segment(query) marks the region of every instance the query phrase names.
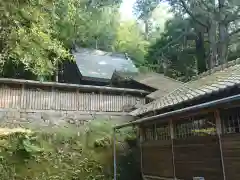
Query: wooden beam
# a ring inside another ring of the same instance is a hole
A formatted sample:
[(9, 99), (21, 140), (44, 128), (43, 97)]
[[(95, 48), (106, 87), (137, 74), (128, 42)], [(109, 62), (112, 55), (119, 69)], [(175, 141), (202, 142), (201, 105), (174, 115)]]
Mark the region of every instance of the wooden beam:
[[(19, 107), (20, 109), (24, 109), (27, 108), (23, 105), (25, 104), (24, 101), (25, 97), (24, 99), (25, 93), (25, 86), (26, 85), (22, 84), (21, 89), (21, 97)], [(23, 107), (22, 108), (22, 106), (23, 106)]]
[(173, 170), (174, 179), (176, 179), (176, 173), (175, 162), (174, 147), (174, 140), (175, 136), (174, 133), (174, 129), (172, 120), (171, 119), (169, 123), (170, 129), (171, 142), (172, 150), (172, 156)]
[(180, 180), (178, 179), (174, 178), (176, 179), (170, 178), (160, 177), (156, 176), (146, 175), (142, 176), (144, 177), (144, 180), (148, 180), (149, 177), (149, 180), (151, 179), (152, 180)]
[(76, 84), (72, 84), (53, 82), (44, 82), (29, 80), (16, 79), (4, 78), (0, 78), (0, 83), (9, 84), (23, 84), (41, 86), (45, 86), (49, 87), (54, 86), (56, 89), (57, 87), (64, 88), (77, 88), (81, 90), (90, 91), (99, 91), (106, 92), (119, 93), (123, 94), (121, 93), (129, 94), (127, 93), (133, 94), (137, 94), (140, 96), (144, 96), (149, 94), (150, 92), (144, 90), (125, 88), (119, 88), (115, 87), (99, 86), (86, 85)]
[(143, 177), (143, 159), (142, 146), (144, 133), (143, 128), (139, 127), (140, 139), (140, 144), (139, 142), (140, 150), (140, 160), (141, 162), (140, 163), (141, 171), (142, 179)]
[(116, 152), (116, 132), (114, 129), (113, 134), (113, 149), (114, 163), (113, 161), (114, 165), (114, 180), (117, 180), (117, 167)]
[(219, 144), (221, 159), (222, 166), (223, 176), (224, 180), (226, 180), (226, 178), (225, 167), (223, 154), (222, 143), (221, 137), (222, 133), (222, 128), (221, 119), (220, 115), (219, 110), (215, 110), (214, 114), (216, 122), (216, 126), (217, 134), (219, 140)]

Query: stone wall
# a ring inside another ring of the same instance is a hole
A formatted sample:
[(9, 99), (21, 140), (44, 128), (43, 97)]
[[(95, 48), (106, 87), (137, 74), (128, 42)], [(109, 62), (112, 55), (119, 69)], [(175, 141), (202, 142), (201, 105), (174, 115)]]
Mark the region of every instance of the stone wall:
[(12, 128), (21, 127), (32, 128), (36, 128), (63, 127), (71, 127), (69, 126), (79, 127), (83, 126), (86, 122), (97, 119), (110, 120), (117, 124), (131, 121), (134, 118), (124, 113), (117, 113), (97, 112), (93, 113), (76, 111), (61, 111), (45, 110), (41, 111), (35, 110), (27, 110), (7, 109), (0, 109), (0, 127), (8, 127)]

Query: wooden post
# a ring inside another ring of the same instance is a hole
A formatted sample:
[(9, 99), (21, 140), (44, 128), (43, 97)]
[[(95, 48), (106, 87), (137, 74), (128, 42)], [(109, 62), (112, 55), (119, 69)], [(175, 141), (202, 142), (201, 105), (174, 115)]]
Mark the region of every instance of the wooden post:
[(219, 144), (221, 159), (222, 166), (223, 176), (224, 180), (226, 180), (225, 167), (223, 155), (222, 144), (221, 138), (222, 132), (222, 128), (220, 115), (218, 110), (215, 110), (214, 114), (216, 122), (216, 129), (219, 142)]
[(51, 89), (51, 96), (49, 104), (49, 109), (52, 109), (50, 110), (56, 109), (55, 102), (56, 102), (54, 96), (54, 86), (52, 86)]
[(117, 180), (117, 165), (116, 162), (117, 164), (116, 159), (116, 132), (114, 128), (113, 135), (113, 148), (114, 162), (114, 180)]
[(142, 179), (144, 177), (143, 170), (143, 162), (142, 147), (144, 133), (143, 129), (139, 127), (140, 137), (140, 144), (139, 142), (140, 150), (140, 160), (141, 160), (140, 164)]
[(25, 108), (24, 103), (25, 105), (24, 100), (24, 88), (25, 90), (24, 84), (22, 84), (21, 93), (20, 105), (20, 109)]
[(170, 130), (171, 142), (172, 148), (172, 157), (173, 167), (173, 171), (174, 179), (176, 179), (176, 174), (175, 163), (174, 148), (174, 140), (173, 142), (174, 138), (174, 130), (172, 121), (171, 119), (169, 124)]
[(154, 139), (157, 140), (158, 140), (157, 133), (157, 125), (158, 124), (154, 123)]
[(103, 95), (101, 91), (100, 92), (100, 99), (98, 103), (99, 103), (99, 110), (100, 112), (104, 111), (102, 104), (103, 105), (106, 103), (104, 102), (103, 101)]
[(79, 107), (79, 89), (77, 87), (76, 92), (76, 98), (77, 102), (76, 106), (78, 106), (76, 108), (78, 112), (80, 108)]

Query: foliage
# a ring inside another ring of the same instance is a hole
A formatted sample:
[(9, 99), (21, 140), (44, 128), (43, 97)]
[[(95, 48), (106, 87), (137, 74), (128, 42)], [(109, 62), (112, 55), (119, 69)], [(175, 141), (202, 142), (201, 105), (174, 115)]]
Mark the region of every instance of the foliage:
[[(89, 180), (108, 180), (112, 179), (113, 172), (112, 161), (113, 163), (112, 148), (112, 143), (111, 139), (112, 135), (112, 123), (104, 120), (95, 120), (87, 125), (85, 131), (81, 131), (81, 133), (76, 133), (63, 129), (61, 131), (49, 130), (45, 132), (41, 131), (28, 131), (20, 129), (8, 131), (10, 129), (2, 129), (0, 139), (0, 180), (26, 180), (78, 180), (82, 179)], [(130, 135), (128, 131), (120, 132), (117, 135), (118, 142), (117, 145), (119, 166), (122, 172), (127, 173), (129, 168), (136, 166), (133, 162), (135, 162), (135, 155), (133, 158), (132, 152), (124, 142), (126, 134)], [(104, 137), (107, 141), (106, 145), (94, 146), (96, 142), (101, 141)], [(130, 172), (128, 178), (133, 179), (135, 174), (132, 176)], [(122, 179), (125, 175), (121, 174), (120, 179)], [(134, 168), (135, 172), (136, 172), (140, 169)], [(120, 147), (126, 147), (123, 149)]]
[(218, 64), (222, 64), (229, 60), (235, 60), (239, 55), (238, 43), (240, 35), (239, 30), (240, 10), (235, 1), (223, 0), (214, 1), (198, 0), (194, 1), (188, 0), (169, 0), (172, 10), (175, 15), (175, 17), (166, 23), (165, 30), (157, 40), (151, 44), (147, 54), (146, 59), (148, 66), (155, 67), (155, 71), (163, 73), (168, 76), (184, 81), (189, 81), (192, 77), (212, 68)]
[(134, 12), (138, 19), (143, 21), (144, 22), (145, 30), (145, 36), (146, 40), (148, 40), (150, 29), (151, 31), (151, 24), (149, 20), (150, 20), (151, 15), (153, 11), (158, 5), (158, 1), (154, 0), (136, 0), (135, 4), (134, 5)]
[(155, 64), (157, 68), (156, 67), (156, 71), (161, 72), (168, 76), (182, 81), (186, 81), (190, 80), (192, 76), (196, 75), (197, 71), (196, 66), (196, 53), (194, 45), (194, 34), (191, 30), (189, 25), (190, 21), (176, 17), (173, 19), (168, 21), (166, 25), (165, 30), (161, 37), (156, 42), (156, 43), (151, 45), (149, 49), (148, 54), (146, 57), (147, 61), (151, 64)]
[(175, 9), (178, 9), (175, 12), (184, 16), (186, 14), (193, 20), (198, 27), (195, 26), (196, 30), (207, 34), (208, 38), (208, 43), (209, 43), (206, 62), (209, 69), (219, 64), (222, 64), (227, 62), (229, 46), (231, 42), (232, 36), (240, 33), (239, 25), (236, 26), (236, 24), (239, 24), (240, 16), (240, 9), (236, 1), (228, 0), (216, 0), (218, 1), (213, 0), (209, 1), (203, 0), (190, 1), (192, 0), (170, 0), (170, 2)]
[(117, 30), (117, 36), (115, 42), (115, 46), (114, 44), (115, 51), (127, 53), (135, 63), (135, 64), (139, 65), (144, 63), (145, 57), (146, 52), (148, 47), (148, 42), (144, 40), (144, 38), (141, 33), (137, 24), (133, 21), (125, 21), (120, 24)]
[[(134, 5), (134, 12), (138, 20), (126, 21), (120, 21), (119, 6), (122, 0), (18, 0), (9, 0), (0, 2), (0, 63), (1, 73), (3, 77), (22, 78), (44, 80), (53, 80), (56, 69), (59, 63), (65, 60), (72, 60), (70, 53), (71, 49), (77, 46), (100, 49), (106, 51), (113, 51), (127, 53), (130, 57), (141, 70), (148, 71), (149, 69), (183, 81), (189, 81), (191, 77), (203, 72), (218, 64), (234, 59), (239, 56), (239, 35), (240, 10), (236, 0), (220, 0), (216, 1), (198, 0), (194, 1), (190, 0), (168, 0), (169, 4), (172, 9), (171, 14), (168, 10), (166, 3), (161, 4), (162, 1), (150, 0), (145, 1), (141, 0), (137, 0)], [(165, 29), (162, 24), (172, 16), (173, 13), (175, 16), (165, 24)], [(141, 24), (145, 25), (145, 33), (142, 33), (143, 28)]]
[[(43, 79), (53, 75), (58, 64), (64, 60), (72, 60), (69, 52), (73, 45), (85, 46), (91, 48), (97, 48), (105, 50), (112, 50), (113, 45), (116, 35), (115, 31), (118, 25), (118, 21), (119, 17), (118, 12), (118, 6), (121, 1), (117, 0), (103, 0), (93, 1), (87, 0), (83, 1), (73, 0), (22, 0), (12, 0), (8, 1), (1, 1), (0, 4), (1, 8), (0, 23), (1, 28), (0, 31), (0, 59), (1, 71), (4, 67), (3, 75), (8, 74), (10, 70), (8, 64), (16, 68), (23, 67), (25, 71), (29, 71), (38, 77), (38, 79)], [(23, 71), (17, 70), (18, 74)], [(15, 76), (13, 72), (11, 76)]]
[(42, 1), (34, 0), (27, 0), (23, 1), (13, 0), (11, 1), (1, 1), (1, 13), (0, 17), (1, 30), (1, 37), (0, 41), (1, 43), (1, 63), (2, 65), (6, 62), (12, 59), (14, 63), (18, 64), (20, 63), (24, 64), (25, 68), (31, 71), (38, 76), (42, 77), (53, 74), (57, 63), (62, 60), (69, 58), (70, 55), (61, 42), (54, 38), (54, 32), (52, 28), (51, 11), (53, 7), (53, 3), (46, 0)]

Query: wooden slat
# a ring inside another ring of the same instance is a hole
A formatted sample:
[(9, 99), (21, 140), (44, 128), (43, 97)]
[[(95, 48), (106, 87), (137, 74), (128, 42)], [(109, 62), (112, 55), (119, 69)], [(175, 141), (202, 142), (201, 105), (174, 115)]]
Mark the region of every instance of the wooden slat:
[(215, 180), (223, 180), (223, 177), (221, 163), (221, 159), (219, 145), (217, 137), (213, 136), (208, 136), (204, 137), (189, 137), (185, 139), (177, 140), (173, 140), (174, 151), (174, 155), (175, 159), (174, 161), (176, 169), (176, 177), (180, 179), (188, 180), (192, 180), (193, 177), (203, 177), (208, 180), (208, 179)]
[(234, 134), (231, 134), (222, 136), (222, 141), (223, 155), (225, 168), (226, 178), (228, 180), (238, 180), (240, 179), (240, 175), (239, 171), (240, 167), (240, 134), (238, 133)]
[(148, 175), (162, 177), (173, 177), (173, 171), (171, 143), (171, 140), (167, 141), (152, 141), (146, 142), (142, 144), (142, 151), (143, 169), (143, 173)]
[[(136, 101), (138, 97), (123, 95), (102, 94), (98, 93), (82, 92), (76, 92), (76, 89), (72, 92), (55, 89), (47, 89), (49, 90), (38, 88), (23, 88), (25, 89), (18, 88), (0, 87), (0, 108), (15, 108), (26, 109), (49, 110), (47, 109), (56, 110), (62, 110), (73, 111), (77, 110), (82, 111), (95, 111), (100, 112), (98, 111), (113, 112), (121, 112), (124, 106), (128, 104), (131, 105), (135, 105)], [(140, 98), (140, 103), (144, 103), (144, 97)]]

